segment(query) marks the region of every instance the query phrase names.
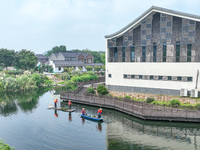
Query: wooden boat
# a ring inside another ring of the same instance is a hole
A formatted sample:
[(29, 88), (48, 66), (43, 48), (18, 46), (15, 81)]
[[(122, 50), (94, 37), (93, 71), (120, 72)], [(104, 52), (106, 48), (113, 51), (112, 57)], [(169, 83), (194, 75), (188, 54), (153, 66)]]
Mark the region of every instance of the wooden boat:
[(91, 116), (86, 115), (82, 115), (81, 113), (81, 117), (87, 119), (95, 121), (98, 121), (103, 122), (103, 118), (98, 118), (94, 116), (89, 115)]
[(50, 109), (59, 110), (67, 112), (74, 112), (76, 110), (74, 109), (61, 108), (55, 108), (54, 106), (50, 105), (49, 104), (48, 109)]

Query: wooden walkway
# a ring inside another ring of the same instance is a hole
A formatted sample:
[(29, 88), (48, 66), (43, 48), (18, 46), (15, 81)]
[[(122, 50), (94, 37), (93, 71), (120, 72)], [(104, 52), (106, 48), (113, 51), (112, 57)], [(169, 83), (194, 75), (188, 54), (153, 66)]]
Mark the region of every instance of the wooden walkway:
[(157, 106), (141, 102), (131, 100), (127, 100), (121, 101), (116, 99), (97, 96), (90, 96), (81, 94), (69, 93), (62, 93), (61, 92), (60, 97), (63, 101), (66, 101), (70, 99), (72, 102), (89, 105), (101, 107), (108, 108), (120, 111), (133, 116), (146, 120), (170, 121), (193, 122), (200, 122), (200, 111), (194, 110), (182, 109), (172, 108)]

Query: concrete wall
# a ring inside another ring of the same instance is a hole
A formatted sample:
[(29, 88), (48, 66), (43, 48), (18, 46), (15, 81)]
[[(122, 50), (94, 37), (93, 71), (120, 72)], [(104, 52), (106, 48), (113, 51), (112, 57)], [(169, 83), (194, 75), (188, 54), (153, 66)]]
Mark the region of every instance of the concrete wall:
[[(200, 63), (109, 63), (107, 64), (106, 77), (106, 85), (126, 86), (135, 87), (151, 88), (162, 89), (166, 89), (179, 90), (183, 88), (190, 90), (195, 88), (196, 84), (197, 70), (200, 70)], [(140, 76), (138, 75), (148, 76), (152, 75), (156, 77), (161, 76), (171, 76), (174, 78), (173, 79), (169, 81), (165, 79), (161, 80), (156, 79), (152, 80), (146, 79), (140, 79), (137, 77), (135, 77), (139, 79), (125, 79), (123, 77), (124, 74), (133, 75)], [(193, 80), (189, 82), (185, 79), (183, 79), (187, 77), (191, 77), (194, 79)], [(177, 81), (177, 76), (183, 77), (181, 81)], [(198, 81), (198, 90), (200, 90), (200, 78)], [(108, 74), (111, 74), (112, 78), (108, 78)]]

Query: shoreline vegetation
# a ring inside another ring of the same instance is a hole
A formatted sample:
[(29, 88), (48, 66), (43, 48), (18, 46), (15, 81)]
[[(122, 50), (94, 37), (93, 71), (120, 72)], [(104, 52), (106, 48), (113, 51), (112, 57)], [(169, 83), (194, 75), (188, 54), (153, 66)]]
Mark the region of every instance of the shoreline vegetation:
[(4, 143), (4, 141), (0, 140), (0, 150), (15, 150), (15, 148), (8, 145), (9, 144)]
[[(37, 72), (25, 71), (4, 71), (0, 72), (0, 94), (2, 93), (17, 92), (21, 92), (32, 91), (40, 88), (51, 87), (63, 87), (68, 91), (72, 91), (76, 90), (78, 82), (82, 82), (87, 81), (94, 80), (98, 79), (98, 75), (96, 75), (94, 71), (90, 71), (86, 72), (76, 71), (70, 68), (67, 72), (57, 74), (56, 72), (53, 76), (47, 76), (43, 74)], [(104, 74), (104, 72), (99, 74)]]

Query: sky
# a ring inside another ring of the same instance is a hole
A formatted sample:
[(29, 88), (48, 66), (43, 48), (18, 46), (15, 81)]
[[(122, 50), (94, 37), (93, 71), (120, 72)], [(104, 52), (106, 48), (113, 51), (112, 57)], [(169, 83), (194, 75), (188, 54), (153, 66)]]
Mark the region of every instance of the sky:
[(0, 0), (0, 22), (1, 20), (0, 29), (0, 48), (13, 49), (17, 51), (24, 49), (31, 50), (37, 54), (41, 54), (46, 51), (50, 50), (55, 46), (66, 45), (67, 50), (76, 49), (88, 49), (98, 51), (105, 51), (105, 35), (109, 35), (121, 29), (129, 23), (133, 21), (153, 5), (174, 10), (197, 15), (200, 15), (200, 0)]

